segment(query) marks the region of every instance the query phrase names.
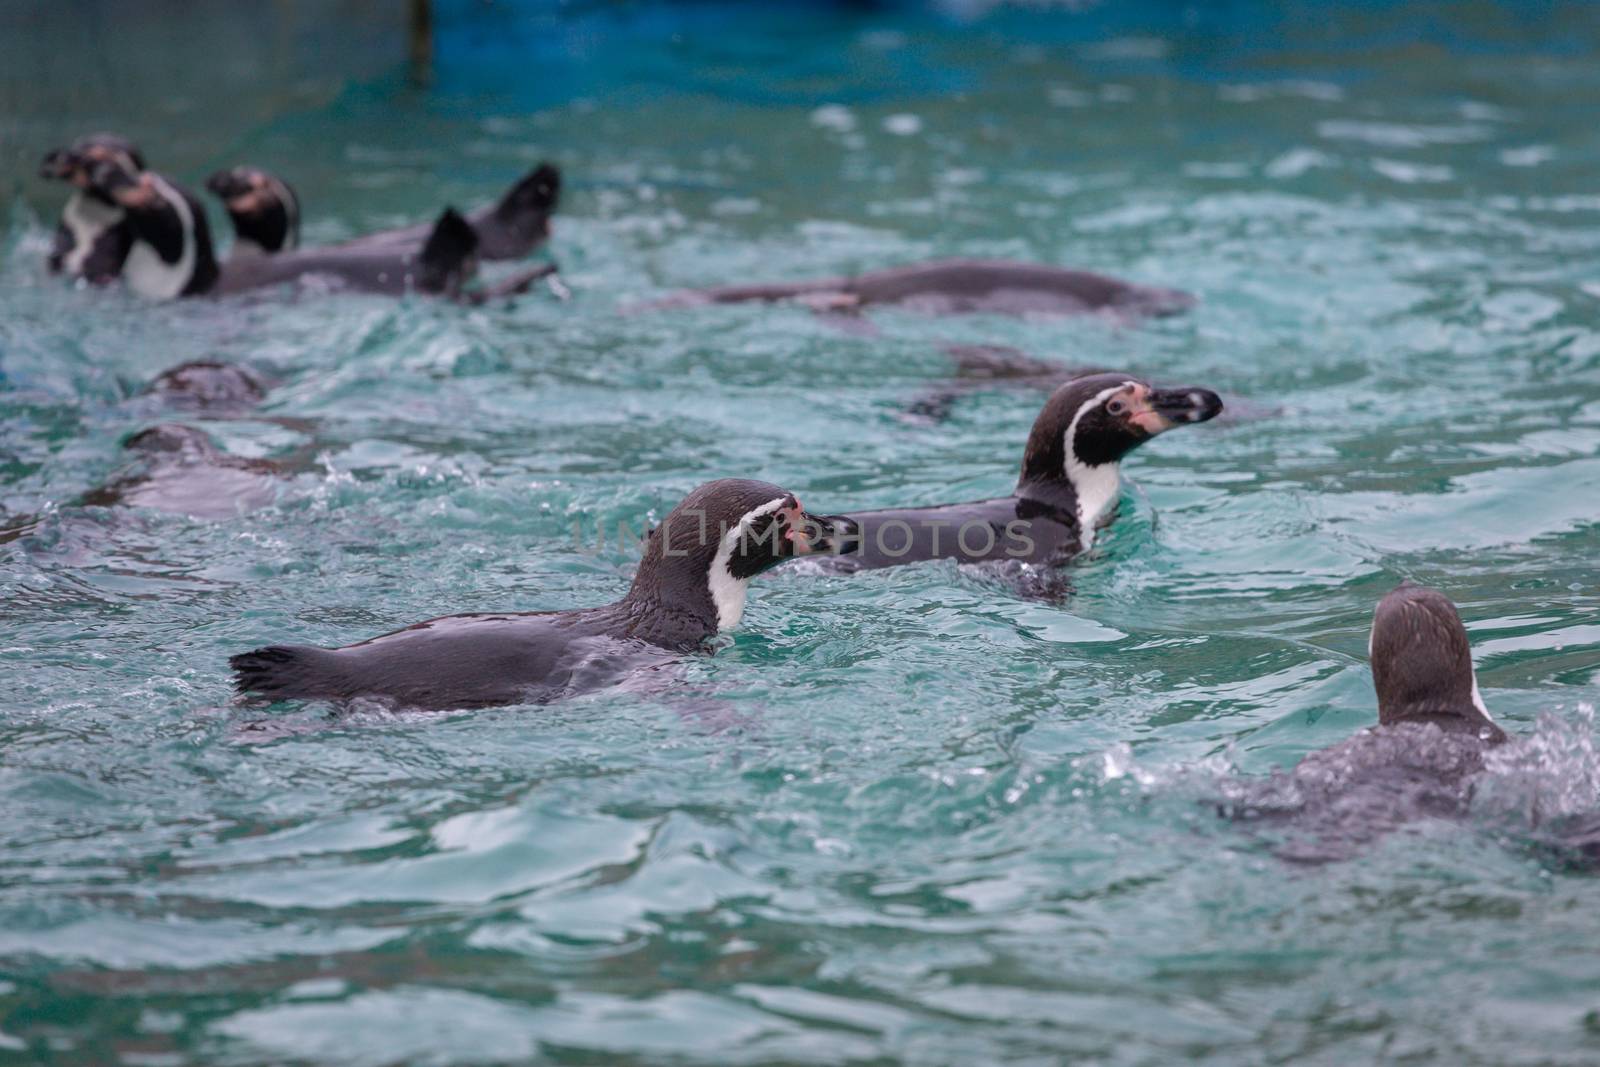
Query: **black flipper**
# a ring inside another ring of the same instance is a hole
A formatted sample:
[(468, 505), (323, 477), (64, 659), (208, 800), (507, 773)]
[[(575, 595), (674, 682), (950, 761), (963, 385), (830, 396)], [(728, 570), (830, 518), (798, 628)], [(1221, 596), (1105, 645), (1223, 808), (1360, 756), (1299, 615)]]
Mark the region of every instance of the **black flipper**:
[(434, 225), (421, 251), (417, 285), (422, 292), (459, 296), (463, 283), (477, 271), (478, 236), (469, 222), (453, 208), (446, 208)]
[(272, 699), (309, 698), (334, 698), (344, 695), (339, 664), (334, 652), (309, 646), (269, 646), (230, 657), (229, 664), (235, 673), (236, 692)]
[(481, 243), (480, 254), (487, 259), (509, 259), (522, 257), (540, 245), (549, 236), (549, 219), (557, 207), (560, 195), (561, 177), (559, 169), (550, 163), (542, 163), (509, 189), (492, 209), (475, 212), (472, 221)]

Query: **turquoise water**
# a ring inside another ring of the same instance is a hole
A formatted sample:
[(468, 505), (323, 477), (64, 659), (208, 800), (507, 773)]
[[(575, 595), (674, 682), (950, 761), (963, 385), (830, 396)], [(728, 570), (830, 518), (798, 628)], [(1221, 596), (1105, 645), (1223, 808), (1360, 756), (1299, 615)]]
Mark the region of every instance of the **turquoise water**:
[[(1600, 698), (1600, 126), (1600, 21), (1583, 6), (1543, 12), (1477, 5), (1243, 8), (1185, 17), (1162, 6), (979, 19), (624, 8), (440, 32), (447, 53), (426, 93), (384, 69), (342, 76), (293, 51), (229, 84), (247, 105), (218, 109), (205, 71), (150, 75), (189, 43), (179, 34), (141, 38), (136, 71), (97, 95), (39, 82), (61, 114), (0, 117), (9, 199), (0, 276), (0, 508), (43, 521), (0, 558), (0, 1059), (70, 1064), (821, 1063), (1587, 1063), (1600, 1058), (1595, 879), (1543, 863), (1500, 818), (1420, 823), (1339, 864), (1297, 868), (1204, 803), (1230, 775), (1261, 776), (1374, 721), (1365, 632), (1375, 600), (1403, 576), (1441, 587), (1462, 606), (1487, 704), (1522, 741), (1496, 810), (1600, 807), (1591, 706)], [(905, 419), (905, 406), (950, 372), (949, 342), (989, 343), (1216, 388), (1257, 414), (1169, 434), (1130, 459), (1119, 520), (1076, 573), (1069, 604), (1035, 604), (946, 564), (831, 579), (777, 571), (756, 583), (742, 629), (658, 692), (595, 694), (554, 707), (433, 715), (232, 707), (224, 657), (273, 639), (344, 643), (446, 611), (580, 607), (620, 595), (635, 557), (572, 530), (657, 518), (699, 481), (733, 474), (779, 481), (819, 512), (1005, 493), (1041, 394), (1001, 389), (963, 397), (938, 427)], [(30, 177), (36, 153), (98, 125), (135, 134), (157, 165), (189, 181), (244, 157), (293, 177), (317, 242), (487, 199), (538, 158), (559, 160), (570, 179), (551, 251), (574, 294), (480, 310), (344, 295), (146, 307), (125, 294), (73, 292), (40, 269), (59, 193)], [(683, 286), (870, 268), (946, 253), (1038, 258), (1196, 292), (1193, 314), (1143, 325), (877, 315), (878, 336), (843, 333), (799, 308), (729, 307), (619, 316), (617, 309)], [(195, 357), (246, 362), (275, 382), (259, 415), (204, 426), (238, 456), (313, 457), (275, 485), (273, 506), (220, 520), (72, 503), (122, 470), (121, 438), (170, 414), (136, 392), (162, 368)]]

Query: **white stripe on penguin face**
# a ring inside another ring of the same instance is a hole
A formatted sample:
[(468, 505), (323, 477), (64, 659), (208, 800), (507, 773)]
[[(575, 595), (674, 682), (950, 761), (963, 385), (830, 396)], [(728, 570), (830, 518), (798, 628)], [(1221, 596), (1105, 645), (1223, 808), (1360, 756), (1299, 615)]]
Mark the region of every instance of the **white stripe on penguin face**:
[(742, 539), (756, 521), (781, 509), (789, 498), (785, 496), (777, 498), (749, 511), (723, 536), (709, 568), (707, 577), (710, 593), (717, 612), (718, 632), (730, 629), (738, 624), (742, 617), (747, 595), (748, 579), (736, 577), (731, 570), (732, 558)]
[(1093, 465), (1082, 462), (1075, 451), (1075, 435), (1080, 422), (1086, 414), (1104, 403), (1113, 395), (1137, 384), (1131, 380), (1102, 390), (1081, 404), (1064, 433), (1063, 445), (1065, 476), (1077, 495), (1081, 545), (1085, 551), (1091, 546), (1095, 533), (1095, 524), (1120, 492), (1120, 467), (1116, 462)]

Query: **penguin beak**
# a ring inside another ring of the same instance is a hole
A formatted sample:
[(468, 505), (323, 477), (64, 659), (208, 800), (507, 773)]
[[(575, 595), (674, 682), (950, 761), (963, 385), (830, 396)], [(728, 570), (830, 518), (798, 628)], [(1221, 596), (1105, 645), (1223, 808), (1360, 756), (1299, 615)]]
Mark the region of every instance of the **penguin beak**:
[(1181, 387), (1166, 389), (1158, 389), (1139, 385), (1129, 408), (1128, 420), (1152, 437), (1176, 426), (1204, 422), (1216, 417), (1223, 409), (1222, 399), (1213, 391), (1198, 387)]
[(785, 510), (785, 530), (783, 535), (790, 546), (792, 555), (796, 557), (819, 554), (842, 554), (855, 550), (858, 539), (856, 524), (845, 516), (819, 516), (803, 511), (797, 503), (793, 508)]

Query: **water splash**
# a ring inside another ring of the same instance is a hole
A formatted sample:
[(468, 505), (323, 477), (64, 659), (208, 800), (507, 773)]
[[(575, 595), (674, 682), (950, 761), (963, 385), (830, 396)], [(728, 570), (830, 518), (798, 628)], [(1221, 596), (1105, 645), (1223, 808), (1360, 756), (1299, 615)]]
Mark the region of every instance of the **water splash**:
[(1595, 707), (1581, 702), (1571, 718), (1550, 711), (1541, 715), (1532, 734), (1516, 738), (1490, 751), (1484, 760), (1487, 773), (1480, 782), (1474, 808), (1488, 818), (1517, 814), (1531, 827), (1544, 826), (1552, 822), (1600, 812), (1600, 755), (1595, 744)]

